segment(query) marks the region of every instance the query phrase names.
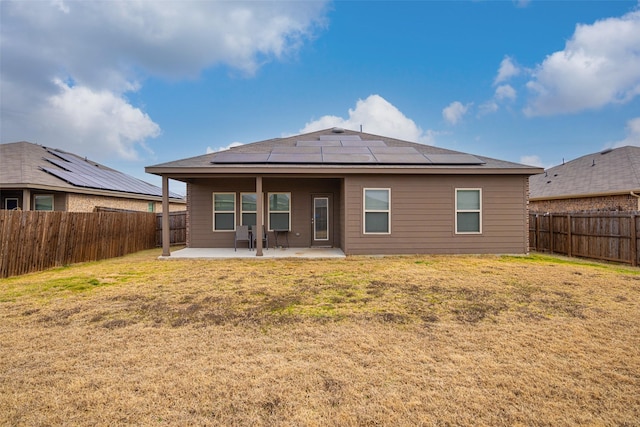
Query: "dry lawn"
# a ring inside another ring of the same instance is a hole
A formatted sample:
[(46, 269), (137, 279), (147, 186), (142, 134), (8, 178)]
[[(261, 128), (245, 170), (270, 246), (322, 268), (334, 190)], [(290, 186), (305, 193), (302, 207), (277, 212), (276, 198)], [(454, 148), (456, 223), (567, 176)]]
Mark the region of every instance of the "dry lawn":
[(640, 269), (548, 257), (440, 256), (370, 258), (352, 257), (345, 260), (204, 260), (156, 261), (157, 251), (147, 251), (117, 259), (77, 265), (0, 281), (0, 425), (262, 425), (287, 426), (426, 425), (627, 426), (640, 425)]

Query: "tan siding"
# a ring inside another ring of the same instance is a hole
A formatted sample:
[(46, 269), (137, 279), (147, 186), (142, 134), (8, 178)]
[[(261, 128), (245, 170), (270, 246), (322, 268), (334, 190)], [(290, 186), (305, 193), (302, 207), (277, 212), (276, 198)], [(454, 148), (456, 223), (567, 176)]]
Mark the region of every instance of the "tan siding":
[[(333, 199), (332, 208), (332, 225), (331, 229), (334, 245), (338, 245), (342, 238), (341, 233), (340, 208), (341, 204), (339, 179), (314, 179), (300, 178), (292, 179), (263, 177), (263, 189), (265, 200), (265, 212), (264, 223), (267, 227), (267, 194), (273, 192), (291, 192), (291, 231), (288, 236), (289, 247), (308, 247), (311, 243), (311, 200), (312, 194), (331, 194)], [(251, 178), (232, 179), (226, 178), (198, 180), (188, 186), (191, 214), (189, 228), (195, 230), (190, 235), (189, 247), (234, 247), (234, 232), (213, 232), (213, 219), (212, 196), (213, 192), (236, 192), (236, 224), (240, 223), (240, 214), (239, 197), (241, 192), (255, 192), (255, 179)], [(269, 245), (273, 246), (275, 242), (275, 236), (269, 232)]]
[[(448, 253), (526, 253), (526, 180), (521, 176), (479, 176), (475, 177), (453, 176), (416, 177), (406, 176), (391, 176), (377, 177), (358, 176), (345, 178), (345, 199), (349, 201), (346, 213), (346, 253), (354, 254)], [(391, 235), (366, 235), (362, 233), (362, 188), (391, 188)], [(481, 188), (483, 200), (482, 219), (482, 235), (455, 235), (455, 188)]]

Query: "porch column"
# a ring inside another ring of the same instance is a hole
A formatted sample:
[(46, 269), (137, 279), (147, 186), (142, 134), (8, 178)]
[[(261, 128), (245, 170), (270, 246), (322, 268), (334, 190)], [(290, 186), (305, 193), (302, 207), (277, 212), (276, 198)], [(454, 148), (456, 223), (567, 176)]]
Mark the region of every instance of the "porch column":
[(162, 256), (170, 256), (170, 236), (169, 213), (169, 179), (166, 175), (162, 175)]
[(25, 211), (30, 211), (31, 209), (31, 192), (28, 188), (23, 190), (22, 203), (22, 210)]
[(263, 198), (262, 177), (257, 175), (256, 180), (256, 230), (258, 234), (254, 237), (256, 241), (256, 256), (263, 256), (263, 246), (262, 248), (263, 241), (261, 233), (264, 225), (263, 217)]

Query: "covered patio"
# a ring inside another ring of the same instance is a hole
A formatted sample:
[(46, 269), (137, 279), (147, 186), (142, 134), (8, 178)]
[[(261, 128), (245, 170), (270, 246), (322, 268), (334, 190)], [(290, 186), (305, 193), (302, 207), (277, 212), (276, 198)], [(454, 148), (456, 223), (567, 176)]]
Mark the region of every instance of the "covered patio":
[[(235, 250), (232, 248), (185, 248), (179, 250), (173, 251), (170, 256), (160, 256), (159, 259), (167, 260), (180, 259), (225, 259), (256, 258), (256, 251), (245, 248)], [(339, 248), (307, 248), (273, 248), (265, 249), (261, 258), (265, 259), (270, 258), (298, 258), (309, 259), (338, 258), (345, 258), (344, 252)]]

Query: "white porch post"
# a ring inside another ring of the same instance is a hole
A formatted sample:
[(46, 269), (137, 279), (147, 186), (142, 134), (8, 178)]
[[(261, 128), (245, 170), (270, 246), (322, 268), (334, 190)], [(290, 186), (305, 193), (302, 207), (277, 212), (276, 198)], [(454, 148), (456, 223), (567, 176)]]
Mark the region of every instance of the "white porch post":
[(28, 188), (23, 190), (22, 205), (22, 210), (25, 211), (30, 211), (31, 209), (31, 192)]
[(254, 237), (256, 241), (256, 256), (263, 256), (263, 249), (262, 230), (264, 225), (263, 216), (264, 218), (263, 211), (264, 210), (263, 203), (263, 198), (262, 177), (257, 175), (256, 180), (256, 231), (257, 233)]
[(166, 175), (162, 175), (162, 256), (170, 256), (170, 236), (169, 213), (169, 179)]

